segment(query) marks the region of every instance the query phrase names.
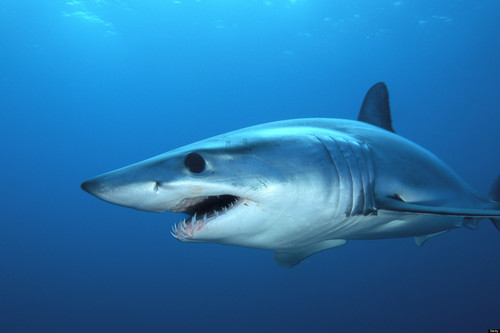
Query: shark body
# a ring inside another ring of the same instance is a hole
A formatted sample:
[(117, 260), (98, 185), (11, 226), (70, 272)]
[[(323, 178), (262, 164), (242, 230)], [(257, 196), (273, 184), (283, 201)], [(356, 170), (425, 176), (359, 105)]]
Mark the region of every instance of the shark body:
[(429, 238), (458, 227), (474, 227), (480, 219), (489, 218), (500, 231), (500, 181), (495, 181), (488, 197), (482, 196), (470, 187), (439, 159), (427, 150), (393, 132), (387, 89), (384, 83), (378, 83), (369, 90), (365, 98), (357, 121), (338, 119), (299, 119), (275, 122), (246, 128), (200, 141), (88, 180), (81, 185), (84, 190), (108, 202), (141, 210), (155, 212), (171, 211), (190, 215), (172, 227), (172, 233), (175, 238), (187, 242), (210, 242), (254, 248), (274, 250), (276, 263), (289, 268), (316, 252), (343, 245), (349, 240), (413, 237), (420, 246)]

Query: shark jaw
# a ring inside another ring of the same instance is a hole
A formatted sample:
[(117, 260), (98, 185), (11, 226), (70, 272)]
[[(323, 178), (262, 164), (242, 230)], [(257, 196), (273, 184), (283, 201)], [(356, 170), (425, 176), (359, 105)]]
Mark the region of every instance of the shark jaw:
[[(175, 191), (175, 200), (169, 192), (173, 188), (160, 182), (146, 182), (142, 185), (134, 184), (122, 184), (118, 189), (106, 179), (109, 173), (82, 183), (81, 188), (85, 191), (107, 202), (143, 211), (161, 213), (166, 211), (185, 214), (189, 216), (172, 225), (171, 235), (182, 242), (208, 242), (224, 238), (220, 231), (228, 228), (232, 229), (239, 221), (246, 220), (252, 207), (260, 206), (255, 200), (232, 194), (214, 194), (214, 189), (201, 188), (197, 186), (187, 186), (188, 191), (181, 190)], [(128, 196), (120, 196), (115, 193), (123, 194), (128, 192), (141, 193), (143, 198), (149, 199), (140, 201), (135, 198), (128, 200)], [(221, 189), (221, 193), (230, 192), (225, 189)], [(239, 192), (236, 188), (232, 192)], [(164, 194), (168, 196), (167, 201)], [(196, 196), (191, 195), (196, 192)]]
[(219, 195), (215, 196), (209, 196), (202, 198), (198, 198), (184, 199), (183, 201), (186, 205), (183, 212), (191, 216), (190, 217), (182, 220), (178, 223), (174, 224), (171, 232), (172, 236), (181, 241), (191, 241), (196, 240), (196, 234), (199, 232), (209, 224), (217, 220), (231, 219), (231, 216), (226, 216), (233, 213), (233, 210), (238, 210), (240, 205), (243, 204), (248, 206), (248, 200), (232, 195)]

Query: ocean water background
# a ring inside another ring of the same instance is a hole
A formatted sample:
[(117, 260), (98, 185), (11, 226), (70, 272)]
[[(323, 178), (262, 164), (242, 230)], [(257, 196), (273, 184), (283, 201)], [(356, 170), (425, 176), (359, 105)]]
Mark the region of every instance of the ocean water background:
[(355, 118), (367, 89), (375, 82), (385, 81), (389, 86), (395, 131), (436, 153), (472, 186), (485, 195), (500, 170), (500, 114), (498, 104), (500, 89), (500, 2), (493, 0), (400, 0), (315, 1), (311, 0), (228, 1), (216, 0), (82, 0), (78, 1), (0, 0), (0, 145), (1, 149), (0, 272), (0, 332), (486, 332), (488, 328), (500, 328), (500, 235), (487, 220), (476, 231), (454, 230), (417, 247), (412, 239), (350, 241), (346, 246), (316, 254), (290, 270), (275, 265), (272, 252), (210, 244), (184, 244), (169, 235), (171, 225), (180, 219), (180, 215), (146, 213), (107, 204), (81, 191), (78, 185), (87, 178), (223, 132), (274, 120), (309, 117)]

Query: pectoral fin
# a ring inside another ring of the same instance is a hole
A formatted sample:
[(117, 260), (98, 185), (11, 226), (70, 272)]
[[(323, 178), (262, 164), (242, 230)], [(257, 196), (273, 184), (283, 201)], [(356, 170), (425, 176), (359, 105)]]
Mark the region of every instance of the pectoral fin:
[(376, 200), (377, 208), (383, 210), (387, 210), (401, 212), (413, 213), (456, 216), (489, 218), (500, 218), (500, 210), (482, 209), (461, 208), (438, 206), (421, 205), (416, 203), (410, 203), (403, 201), (396, 196), (395, 197), (377, 198)]
[(331, 248), (338, 247), (343, 245), (348, 241), (343, 239), (336, 239), (332, 240), (328, 240), (317, 243), (311, 245), (306, 247), (296, 248), (284, 250), (276, 250), (274, 254), (275, 261), (282, 267), (290, 268), (301, 262), (301, 261), (315, 253)]
[(443, 231), (442, 231), (435, 233), (421, 236), (417, 236), (415, 237), (415, 241), (417, 245), (422, 246), (428, 239), (442, 234), (447, 232), (449, 230), (445, 230)]

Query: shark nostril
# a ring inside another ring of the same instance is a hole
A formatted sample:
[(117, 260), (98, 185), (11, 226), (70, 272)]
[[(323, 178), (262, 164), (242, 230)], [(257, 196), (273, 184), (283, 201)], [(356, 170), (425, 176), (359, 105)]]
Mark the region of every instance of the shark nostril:
[(154, 191), (156, 194), (159, 190), (159, 186), (162, 184), (160, 182), (156, 181), (154, 183)]

